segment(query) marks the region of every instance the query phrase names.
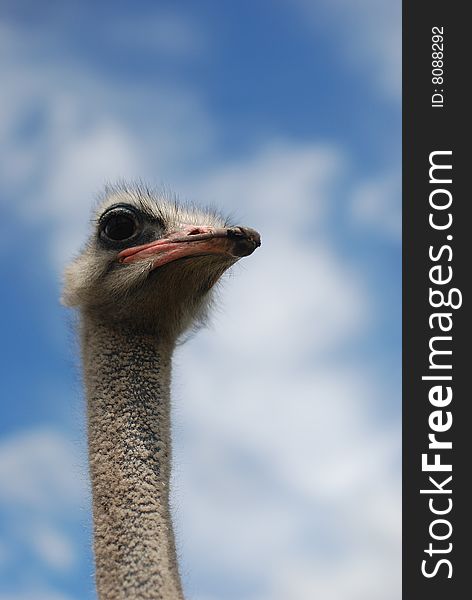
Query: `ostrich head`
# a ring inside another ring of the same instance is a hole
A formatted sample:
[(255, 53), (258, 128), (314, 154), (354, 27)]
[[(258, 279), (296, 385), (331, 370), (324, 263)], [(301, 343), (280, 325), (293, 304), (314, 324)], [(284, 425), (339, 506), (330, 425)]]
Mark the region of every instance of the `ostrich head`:
[(66, 270), (63, 300), (66, 305), (79, 307), (86, 314), (99, 317), (101, 321), (119, 321), (136, 329), (156, 334), (174, 341), (184, 332), (204, 321), (212, 296), (212, 288), (226, 270), (242, 257), (251, 254), (260, 244), (260, 235), (254, 230), (246, 227), (234, 226), (215, 212), (183, 205), (140, 187), (130, 188), (123, 186), (107, 190), (97, 211), (92, 233), (83, 251)]

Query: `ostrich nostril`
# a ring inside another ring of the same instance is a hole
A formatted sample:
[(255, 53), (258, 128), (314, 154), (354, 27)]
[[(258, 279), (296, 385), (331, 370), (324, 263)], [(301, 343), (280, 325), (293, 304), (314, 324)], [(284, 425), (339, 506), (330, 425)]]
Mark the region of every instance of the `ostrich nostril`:
[(246, 236), (243, 232), (243, 228), (239, 227), (233, 227), (227, 229), (227, 234), (229, 238), (237, 239), (238, 238), (243, 238)]
[(261, 245), (261, 241), (260, 234), (255, 230), (251, 228), (247, 227), (238, 226), (228, 229), (228, 237), (235, 239), (243, 239), (253, 243), (257, 247)]

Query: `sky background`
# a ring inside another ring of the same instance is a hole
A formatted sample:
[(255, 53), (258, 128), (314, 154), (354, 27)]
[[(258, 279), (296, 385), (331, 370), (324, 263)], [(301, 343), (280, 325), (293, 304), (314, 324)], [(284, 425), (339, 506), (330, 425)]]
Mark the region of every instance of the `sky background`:
[(264, 246), (227, 276), (211, 326), (179, 349), (175, 358), (173, 409), (175, 446), (172, 500), (182, 577), (188, 600), (398, 600), (400, 596), (400, 490), (401, 222), (400, 215), (401, 69), (401, 5), (391, 0), (307, 0), (164, 2), (0, 1), (0, 200), (2, 213), (0, 317), (1, 321), (0, 522), (0, 600), (94, 600), (90, 505), (85, 449), (84, 405), (72, 316), (59, 302), (62, 268), (85, 240), (92, 202), (107, 181), (142, 179), (152, 185), (168, 187), (184, 199), (213, 204), (261, 232)]

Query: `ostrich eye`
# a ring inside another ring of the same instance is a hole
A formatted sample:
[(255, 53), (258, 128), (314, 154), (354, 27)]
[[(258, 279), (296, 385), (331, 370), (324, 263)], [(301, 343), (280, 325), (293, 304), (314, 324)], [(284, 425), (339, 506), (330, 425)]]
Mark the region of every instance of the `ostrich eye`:
[(136, 233), (138, 229), (138, 221), (133, 211), (119, 207), (121, 208), (113, 210), (101, 217), (100, 232), (101, 237), (108, 241), (117, 242), (125, 241), (133, 237)]
[(110, 239), (114, 241), (122, 241), (131, 237), (136, 232), (136, 225), (134, 220), (131, 216), (123, 215), (119, 215), (111, 216), (107, 222), (103, 230), (104, 234)]

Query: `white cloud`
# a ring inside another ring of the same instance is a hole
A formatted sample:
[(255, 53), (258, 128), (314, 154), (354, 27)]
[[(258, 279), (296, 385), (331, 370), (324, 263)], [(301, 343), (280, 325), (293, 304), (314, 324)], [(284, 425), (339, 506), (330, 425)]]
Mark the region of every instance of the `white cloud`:
[(83, 499), (84, 488), (83, 469), (83, 458), (63, 435), (53, 430), (40, 430), (23, 432), (2, 441), (0, 447), (0, 502), (14, 506), (23, 506), (29, 509), (43, 513), (56, 514), (64, 508), (67, 511)]
[(75, 554), (75, 549), (70, 539), (59, 530), (44, 523), (40, 523), (29, 532), (31, 542), (36, 550), (37, 555), (51, 568), (57, 571), (66, 571), (71, 569), (74, 565), (76, 557)]
[[(33, 558), (51, 571), (62, 573), (67, 572), (74, 568), (77, 560), (77, 552), (74, 540), (70, 533), (70, 525), (85, 523), (84, 511), (88, 497), (83, 454), (61, 434), (53, 430), (37, 429), (19, 433), (0, 442), (0, 510), (6, 518), (4, 560), (0, 560), (0, 571), (10, 569), (12, 564), (16, 564), (23, 551), (30, 557), (23, 569), (24, 583), (35, 569)], [(41, 597), (40, 590), (35, 590), (34, 598)], [(12, 597), (21, 598), (21, 594)], [(48, 579), (44, 576), (43, 583)], [(50, 598), (56, 597), (51, 593)]]
[(381, 235), (390, 237), (395, 240), (400, 240), (402, 231), (401, 212), (401, 181), (397, 173), (392, 173), (377, 178), (359, 183), (352, 193), (352, 216), (355, 223), (377, 230)]
[(337, 32), (331, 36), (336, 40), (343, 58), (350, 67), (367, 76), (381, 93), (399, 102), (401, 98), (401, 63), (402, 41), (401, 2), (389, 0), (359, 0), (355, 2), (351, 0), (323, 0), (316, 2), (309, 0), (297, 0), (305, 22), (310, 25), (315, 34), (328, 28)]
[(295, 230), (303, 232), (303, 226), (308, 224), (315, 225), (322, 223), (330, 200), (331, 188), (336, 176), (344, 168), (345, 158), (338, 147), (325, 144), (297, 143), (289, 140), (279, 139), (266, 141), (265, 145), (241, 159), (223, 163), (219, 162), (204, 174), (204, 179), (200, 181), (187, 182), (186, 192), (188, 196), (204, 198), (233, 212), (238, 218), (242, 215), (252, 221), (254, 226), (263, 225), (266, 232), (279, 236), (289, 235)]
[[(177, 428), (184, 441), (176, 448), (176, 471), (175, 510), (186, 569), (192, 581), (192, 567), (202, 556), (228, 577), (248, 578), (268, 590), (267, 598), (300, 598), (324, 596), (345, 600), (360, 597), (371, 589), (381, 598), (386, 575), (399, 578), (400, 516), (399, 474), (395, 464), (398, 458), (399, 422), (387, 429), (372, 421), (370, 405), (378, 400), (365, 375), (336, 370), (294, 374), (293, 367), (284, 369), (279, 362), (271, 372), (263, 358), (252, 371), (248, 372), (242, 347), (227, 355), (215, 338), (205, 354), (196, 339), (175, 374), (179, 382), (175, 396)], [(368, 580), (359, 579), (354, 587), (348, 585), (353, 564), (371, 572)], [(332, 576), (311, 576), (319, 564), (325, 566)], [(242, 327), (240, 337), (250, 344), (251, 334)], [(305, 581), (307, 593), (299, 591), (300, 581)], [(223, 368), (223, 364), (233, 364), (235, 373)], [(244, 365), (237, 369), (238, 358)], [(272, 343), (282, 344), (282, 338)]]
[[(197, 193), (209, 198), (224, 197), (262, 231), (263, 246), (224, 285), (222, 305), (211, 331), (203, 332), (178, 352), (174, 404), (177, 432), (183, 440), (177, 447), (174, 504), (190, 597), (193, 565), (198, 565), (201, 556), (229, 579), (256, 582), (267, 598), (294, 598), (320, 597), (344, 600), (381, 597), (386, 579), (391, 580), (392, 598), (399, 595), (400, 502), (398, 488), (399, 423), (382, 427), (373, 416), (381, 393), (365, 365), (350, 366), (339, 359), (343, 349), (368, 334), (374, 309), (361, 272), (335, 250), (326, 226), (334, 180), (344, 171), (344, 156), (329, 147), (277, 143), (243, 159), (224, 166), (196, 186)], [(303, 233), (314, 232), (315, 242)]]

